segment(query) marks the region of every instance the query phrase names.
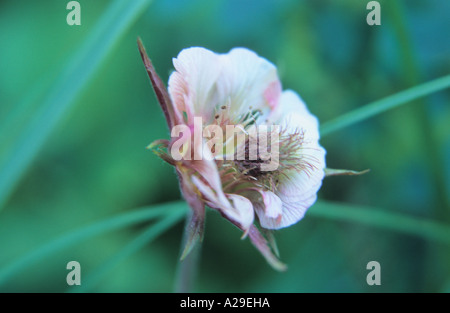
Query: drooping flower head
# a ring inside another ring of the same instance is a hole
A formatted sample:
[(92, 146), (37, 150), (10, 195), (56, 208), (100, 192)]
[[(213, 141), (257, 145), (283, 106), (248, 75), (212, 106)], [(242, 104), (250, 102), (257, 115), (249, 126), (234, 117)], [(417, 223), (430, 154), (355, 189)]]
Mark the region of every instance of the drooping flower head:
[(290, 226), (302, 219), (306, 211), (315, 201), (325, 173), (325, 151), (319, 144), (318, 119), (310, 113), (302, 100), (293, 90), (283, 90), (274, 65), (248, 49), (236, 48), (225, 54), (217, 54), (203, 48), (197, 47), (182, 50), (173, 61), (175, 70), (170, 76), (167, 90), (156, 73), (139, 39), (140, 52), (171, 132), (171, 140), (159, 140), (151, 145), (157, 154), (175, 167), (183, 195), (193, 211), (192, 219), (188, 228), (189, 238), (183, 257), (188, 253), (198, 239), (202, 239), (205, 211), (205, 206), (215, 209), (243, 231), (243, 237), (247, 236), (273, 267), (279, 270), (286, 269), (274, 254), (270, 231)]

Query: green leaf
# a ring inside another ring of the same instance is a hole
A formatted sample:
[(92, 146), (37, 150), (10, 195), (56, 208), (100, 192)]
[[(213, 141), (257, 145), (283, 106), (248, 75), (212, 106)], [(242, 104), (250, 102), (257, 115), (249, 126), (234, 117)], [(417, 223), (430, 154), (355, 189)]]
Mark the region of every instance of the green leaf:
[(104, 233), (147, 221), (161, 216), (170, 215), (178, 216), (180, 214), (186, 214), (188, 211), (186, 203), (182, 201), (179, 201), (136, 210), (90, 225), (61, 236), (50, 242), (34, 250), (20, 258), (8, 266), (4, 267), (0, 270), (0, 286), (15, 274), (41, 260), (58, 251), (76, 244), (93, 237)]
[(360, 207), (349, 204), (343, 204), (324, 201), (318, 201), (313, 207), (309, 209), (307, 214), (311, 216), (325, 218), (339, 221), (352, 222), (385, 229), (407, 234), (421, 237), (425, 239), (439, 241), (450, 245), (450, 225), (426, 219), (411, 216), (394, 212), (366, 207)]
[(69, 292), (85, 292), (90, 290), (109, 272), (118, 264), (134, 253), (141, 249), (178, 222), (185, 216), (185, 210), (179, 210), (175, 211), (149, 227), (137, 237), (126, 245), (116, 254), (110, 258), (105, 263), (98, 267), (95, 271), (88, 275), (81, 286), (76, 286), (69, 289)]
[[(34, 116), (21, 130), (16, 139), (10, 147), (5, 148), (6, 156), (0, 165), (0, 208), (4, 205), (8, 197), (15, 187), (36, 156), (46, 140), (55, 128), (58, 123), (70, 109), (76, 98), (87, 84), (122, 36), (149, 4), (151, 0), (116, 0), (109, 7), (80, 48), (74, 55), (63, 69)], [(29, 104), (23, 107), (33, 107), (31, 100)], [(30, 95), (29, 100), (36, 97)]]
[(430, 94), (450, 87), (450, 75), (445, 76), (400, 92), (390, 96), (366, 105), (342, 115), (330, 121), (324, 123), (320, 128), (321, 136), (325, 136), (331, 133), (346, 127), (362, 121), (407, 103), (411, 101)]

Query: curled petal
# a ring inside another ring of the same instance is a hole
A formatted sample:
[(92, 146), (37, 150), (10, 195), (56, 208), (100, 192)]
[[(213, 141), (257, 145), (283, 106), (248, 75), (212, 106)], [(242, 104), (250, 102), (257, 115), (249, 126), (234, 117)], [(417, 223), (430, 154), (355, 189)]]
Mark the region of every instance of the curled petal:
[(214, 209), (218, 210), (220, 213), (234, 224), (244, 231), (244, 236), (245, 236), (250, 226), (253, 222), (254, 216), (252, 203), (246, 198), (242, 196), (233, 194), (226, 194), (226, 198), (225, 201), (221, 201), (211, 187), (210, 187), (197, 177), (193, 175), (192, 181), (201, 193), (207, 205)]
[(237, 223), (240, 228), (245, 231), (243, 237), (245, 237), (250, 227), (253, 223), (254, 217), (253, 206), (250, 200), (242, 196), (235, 194), (226, 194), (227, 198), (232, 202), (232, 209), (228, 209), (223, 211), (223, 212), (230, 221)]
[(216, 82), (221, 72), (221, 65), (218, 59), (218, 55), (209, 50), (198, 47), (193, 47), (181, 51), (177, 57), (173, 61), (176, 71), (172, 73), (169, 79), (169, 93), (174, 103), (177, 110), (188, 114), (188, 118), (194, 116), (202, 116), (206, 122), (212, 121), (214, 107), (216, 100), (213, 98), (217, 96), (215, 89)]
[(264, 218), (264, 227), (270, 229), (278, 229), (290, 226), (296, 223), (303, 218), (308, 208), (313, 205), (317, 198), (317, 192), (320, 187), (322, 182), (323, 172), (322, 175), (317, 175), (314, 177), (309, 176), (305, 173), (297, 173), (290, 178), (285, 178), (283, 182), (279, 187), (276, 193), (282, 201), (283, 203), (281, 219), (276, 219)]
[(258, 190), (262, 197), (262, 202), (255, 203), (255, 212), (257, 213), (259, 221), (262, 227), (269, 229), (277, 228), (276, 227), (277, 224), (281, 223), (282, 217), (282, 207), (283, 205), (281, 199), (271, 191), (266, 191)]
[(281, 215), (282, 211), (282, 202), (279, 197), (274, 194), (273, 192), (269, 191), (263, 191), (259, 192), (261, 193), (265, 207), (265, 216), (269, 217), (270, 218), (277, 218)]

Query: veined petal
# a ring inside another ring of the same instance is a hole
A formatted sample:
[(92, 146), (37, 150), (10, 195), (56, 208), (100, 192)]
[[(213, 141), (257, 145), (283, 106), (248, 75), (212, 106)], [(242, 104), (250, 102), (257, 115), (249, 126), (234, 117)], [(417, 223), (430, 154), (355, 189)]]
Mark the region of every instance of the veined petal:
[(261, 226), (268, 229), (273, 229), (275, 225), (281, 222), (282, 216), (282, 207), (283, 205), (281, 199), (276, 195), (273, 192), (269, 191), (258, 190), (262, 197), (263, 202), (255, 203), (254, 209), (258, 216), (258, 218)]
[(319, 144), (319, 127), (317, 118), (309, 112), (306, 106), (299, 96), (294, 91), (285, 91), (281, 96), (279, 105), (271, 118), (278, 122), (286, 135), (297, 133), (301, 133), (302, 141), (300, 145), (292, 155), (297, 158), (300, 165), (297, 169), (288, 170), (281, 175), (275, 193), (281, 200), (283, 204), (282, 209), (281, 219), (277, 219), (269, 218), (263, 219), (264, 227), (271, 229), (277, 229), (289, 226), (297, 222), (302, 219), (306, 211), (315, 201), (317, 197), (317, 192), (321, 186), (324, 177), (325, 161), (325, 151)]
[(284, 177), (280, 177), (279, 183), (275, 193), (278, 195), (283, 202), (291, 203), (300, 202), (310, 198), (314, 194), (316, 194), (320, 187), (322, 183), (324, 176), (323, 170), (312, 170), (308, 172), (303, 171), (301, 172), (297, 172), (293, 171)]
[(229, 99), (230, 107), (229, 111), (233, 118), (238, 118), (243, 115), (247, 114), (251, 110), (260, 110), (265, 111), (273, 109), (278, 104), (278, 99), (281, 93), (281, 84), (277, 75), (276, 67), (271, 63), (250, 50), (243, 48), (236, 48), (231, 50), (228, 54), (223, 54), (219, 56), (222, 64), (222, 73), (218, 79), (217, 87), (219, 94), (219, 98), (224, 100)]
[(210, 120), (214, 113), (214, 106), (217, 102), (215, 88), (216, 81), (221, 72), (221, 65), (218, 59), (218, 55), (207, 49), (198, 47), (193, 47), (181, 51), (177, 57), (173, 59), (173, 63), (176, 70), (169, 78), (169, 94), (177, 109), (183, 112), (197, 116), (202, 116), (206, 121)]
[(269, 217), (270, 218), (277, 218), (281, 215), (282, 211), (281, 209), (282, 207), (282, 202), (279, 197), (274, 194), (273, 192), (269, 191), (262, 191), (261, 193), (262, 195), (265, 207), (265, 216)]
[[(291, 90), (284, 90), (279, 99), (279, 105), (271, 113), (268, 118), (269, 122), (291, 128), (300, 126), (299, 124), (307, 124), (302, 126), (304, 128), (314, 130), (314, 138), (319, 138), (318, 129), (318, 121), (316, 117), (310, 113), (306, 105), (297, 93)], [(293, 113), (298, 117), (302, 117), (303, 121), (300, 123), (297, 122), (291, 123), (290, 117)]]
[(298, 129), (303, 129), (307, 134), (308, 140), (312, 140), (316, 141), (320, 138), (319, 133), (319, 126), (318, 119), (312, 114), (309, 111), (302, 99), (298, 95), (298, 94), (291, 90), (285, 90), (281, 96), (279, 105), (270, 117), (270, 120), (279, 125), (283, 128), (288, 129), (291, 133)]
[[(266, 199), (263, 204), (259, 202), (254, 205), (261, 226), (266, 229), (279, 229), (287, 227), (296, 223), (303, 218), (308, 208), (313, 205), (317, 198), (317, 191), (321, 185), (321, 180), (314, 186), (306, 186), (301, 176), (293, 174), (294, 178), (292, 178), (288, 181), (284, 181), (280, 182), (279, 188), (274, 194), (269, 191), (264, 191)], [(297, 187), (296, 182), (300, 184)], [(302, 191), (306, 189), (306, 193)]]
[(317, 198), (317, 194), (315, 193), (308, 198), (303, 199), (302, 201), (290, 202), (283, 202), (283, 211), (282, 218), (279, 224), (275, 222), (277, 221), (272, 221), (271, 227), (266, 227), (269, 229), (278, 229), (290, 226), (296, 223), (303, 218), (308, 208), (312, 206), (315, 202)]

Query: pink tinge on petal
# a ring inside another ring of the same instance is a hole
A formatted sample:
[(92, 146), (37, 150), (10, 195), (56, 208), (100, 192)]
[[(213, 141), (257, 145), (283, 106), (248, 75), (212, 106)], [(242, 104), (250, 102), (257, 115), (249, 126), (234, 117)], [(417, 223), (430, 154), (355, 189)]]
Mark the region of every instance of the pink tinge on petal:
[(246, 233), (249, 229), (252, 224), (253, 224), (254, 216), (253, 206), (250, 200), (242, 196), (235, 194), (226, 194), (227, 198), (232, 202), (232, 209), (227, 209), (222, 212), (232, 221), (236, 222), (239, 227)]
[(213, 160), (209, 160), (203, 159), (205, 160), (201, 160), (193, 161), (189, 162), (189, 166), (194, 170), (201, 175), (201, 176), (208, 184), (215, 193), (218, 200), (223, 205), (228, 202), (222, 189), (222, 185), (220, 176), (216, 165)]
[(296, 114), (303, 118), (302, 123), (306, 121), (308, 125), (301, 126), (304, 128), (312, 127), (318, 129), (318, 122), (316, 117), (310, 113), (306, 105), (297, 93), (291, 90), (283, 90), (279, 96), (278, 103), (274, 110), (273, 110), (269, 116), (270, 121), (276, 124), (282, 125), (283, 128), (287, 127), (298, 127), (297, 123), (294, 121), (294, 125), (290, 125), (291, 119), (290, 119), (292, 114)]
[(280, 228), (283, 216), (283, 204), (280, 198), (271, 191), (266, 191), (258, 190), (262, 197), (263, 202), (255, 203), (255, 211), (258, 216), (259, 221), (261, 226), (268, 229), (275, 229)]
[(192, 182), (198, 189), (208, 206), (219, 211), (220, 213), (234, 224), (240, 228), (246, 233), (253, 222), (254, 217), (253, 206), (250, 200), (242, 196), (234, 194), (226, 194), (226, 199), (224, 201), (218, 197), (217, 193), (199, 178), (195, 176), (192, 176)]
[(269, 86), (265, 89), (264, 94), (265, 99), (271, 108), (271, 109), (275, 109), (275, 108), (278, 104), (282, 89), (281, 88), (281, 84), (279, 80), (276, 80), (269, 84)]
[[(208, 183), (214, 190), (221, 190), (222, 185), (218, 169), (209, 149), (204, 149), (206, 142), (203, 138), (198, 138), (201, 139), (197, 141), (193, 140), (193, 148), (200, 157), (201, 155), (201, 159), (190, 162), (186, 165), (200, 174)], [(194, 132), (193, 125), (192, 127)]]
[(173, 63), (176, 70), (170, 77), (168, 90), (173, 102), (178, 109), (187, 112), (189, 118), (192, 116), (201, 116), (207, 120), (212, 119), (215, 102), (215, 93), (214, 91), (216, 82), (221, 72), (221, 65), (218, 59), (218, 55), (209, 50), (199, 47), (192, 47), (181, 51), (176, 58), (173, 59)]
[(305, 199), (301, 202), (297, 202), (289, 203), (283, 202), (282, 209), (282, 213), (279, 217), (275, 218), (270, 218), (266, 216), (261, 214), (256, 209), (260, 222), (261, 226), (267, 229), (279, 229), (287, 227), (292, 225), (296, 223), (301, 220), (304, 216), (309, 207), (315, 202), (317, 198), (316, 193), (309, 198)]
[(232, 207), (230, 203), (221, 190), (219, 193), (223, 194), (223, 198), (219, 197), (217, 192), (201, 179), (194, 175), (193, 174), (192, 179), (193, 183), (197, 188), (201, 195), (205, 201), (211, 208), (223, 210), (232, 209)]
[(189, 176), (182, 170), (177, 169), (177, 172), (180, 183), (181, 190), (184, 197), (195, 213), (201, 214), (204, 210), (204, 204), (198, 196), (197, 192), (196, 191), (196, 187), (192, 182)]
[(234, 48), (227, 54), (219, 55), (219, 59), (222, 64), (222, 72), (217, 81), (217, 90), (220, 101), (230, 100), (230, 119), (234, 120), (243, 114), (247, 114), (249, 110), (256, 110), (267, 111), (273, 104), (275, 107), (277, 100), (277, 93), (281, 93), (281, 86), (279, 82), (276, 67), (267, 60), (259, 56), (254, 52), (244, 48)]
[(270, 191), (260, 191), (261, 195), (262, 195), (265, 207), (265, 208), (264, 212), (266, 217), (273, 218), (279, 218), (282, 213), (282, 203), (281, 199), (272, 192)]
[(175, 113), (178, 117), (180, 121), (186, 122), (183, 117), (183, 112), (188, 112), (188, 104), (186, 100), (187, 95), (188, 91), (188, 86), (182, 75), (177, 72), (175, 72), (170, 75), (168, 84), (169, 88), (170, 97), (171, 97), (174, 108)]

